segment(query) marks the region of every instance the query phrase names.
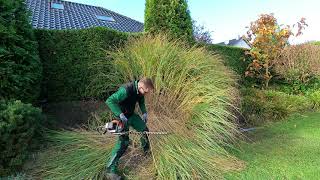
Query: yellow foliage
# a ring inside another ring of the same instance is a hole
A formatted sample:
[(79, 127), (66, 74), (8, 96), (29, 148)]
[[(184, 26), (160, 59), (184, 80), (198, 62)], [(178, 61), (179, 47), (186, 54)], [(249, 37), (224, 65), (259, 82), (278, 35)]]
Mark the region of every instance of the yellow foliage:
[[(288, 43), (288, 39), (293, 35), (292, 31), (289, 25), (283, 27), (278, 24), (276, 19), (273, 14), (262, 14), (256, 21), (252, 22), (250, 28), (247, 33), (249, 41), (251, 41), (253, 47), (248, 53), (254, 58), (253, 63), (249, 64), (248, 71), (260, 71), (258, 72), (246, 72), (246, 75), (251, 74), (256, 74), (258, 79), (261, 79), (267, 88), (269, 82), (272, 77), (270, 70), (273, 66), (280, 55), (281, 51), (286, 47)], [(301, 30), (307, 25), (303, 17), (298, 24), (299, 29), (297, 35), (301, 35)]]

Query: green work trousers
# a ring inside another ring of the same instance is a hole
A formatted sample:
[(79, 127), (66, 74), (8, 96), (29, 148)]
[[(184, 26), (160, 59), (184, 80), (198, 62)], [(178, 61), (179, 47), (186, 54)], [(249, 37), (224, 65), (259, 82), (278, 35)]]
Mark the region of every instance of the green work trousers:
[[(117, 168), (119, 160), (121, 157), (125, 152), (128, 147), (129, 143), (129, 134), (125, 134), (118, 137), (117, 141), (111, 153), (111, 157), (107, 164), (107, 171), (115, 173), (117, 173)], [(141, 132), (148, 131), (148, 129), (145, 122), (142, 120), (140, 116), (135, 113), (128, 117), (128, 122), (126, 126), (125, 127), (124, 131), (129, 131), (129, 126), (133, 127), (136, 131)], [(145, 152), (149, 150), (149, 141), (147, 135), (143, 134), (140, 139), (142, 147)]]

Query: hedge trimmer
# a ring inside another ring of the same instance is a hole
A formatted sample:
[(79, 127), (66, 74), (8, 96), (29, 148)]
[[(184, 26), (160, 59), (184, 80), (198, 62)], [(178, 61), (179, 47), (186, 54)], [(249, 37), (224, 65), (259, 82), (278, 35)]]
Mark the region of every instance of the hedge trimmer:
[(146, 131), (142, 132), (132, 131), (124, 131), (124, 126), (125, 126), (123, 122), (119, 120), (115, 119), (107, 123), (103, 126), (99, 126), (97, 129), (97, 130), (100, 134), (104, 134), (108, 133), (112, 135), (118, 135), (133, 134), (137, 134), (141, 135), (145, 134), (150, 135), (166, 135), (170, 133), (166, 132), (152, 132)]

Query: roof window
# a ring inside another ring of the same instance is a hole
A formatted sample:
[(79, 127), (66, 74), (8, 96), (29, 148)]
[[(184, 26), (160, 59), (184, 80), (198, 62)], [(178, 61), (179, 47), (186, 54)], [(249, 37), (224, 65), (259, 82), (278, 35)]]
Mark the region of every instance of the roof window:
[(98, 15), (96, 15), (97, 19), (105, 21), (114, 22), (115, 22), (114, 18), (110, 16)]
[(51, 4), (51, 8), (56, 9), (62, 9), (63, 10), (64, 9), (64, 5), (60, 3), (54, 3), (52, 2)]

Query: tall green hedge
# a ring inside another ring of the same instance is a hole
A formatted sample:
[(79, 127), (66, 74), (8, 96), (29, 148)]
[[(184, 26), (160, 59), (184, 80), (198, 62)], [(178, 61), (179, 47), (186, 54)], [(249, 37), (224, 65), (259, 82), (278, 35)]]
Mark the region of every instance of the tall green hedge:
[(27, 157), (27, 153), (31, 146), (35, 142), (35, 138), (40, 136), (40, 126), (43, 120), (43, 117), (40, 109), (34, 107), (30, 104), (25, 104), (18, 100), (14, 101), (12, 100), (8, 101), (0, 100), (0, 165), (0, 177), (2, 177), (20, 169), (24, 161)]
[(225, 65), (229, 67), (242, 77), (243, 77), (249, 63), (245, 54), (246, 49), (235, 47), (228, 46), (214, 45), (207, 45), (208, 50), (212, 51), (221, 55), (224, 61)]
[(32, 28), (29, 22), (29, 14), (26, 9), (24, 0), (0, 0), (0, 99), (19, 99), (25, 102), (34, 102), (38, 96), (40, 91), (40, 86), (42, 67), (38, 56), (37, 43), (35, 40)]
[(43, 64), (43, 77), (41, 98), (44, 98), (50, 101), (58, 101), (77, 100), (101, 97), (101, 94), (94, 94), (89, 86), (92, 79), (91, 77), (95, 75), (95, 69), (91, 68), (93, 64), (102, 59), (106, 59), (107, 50), (114, 50), (122, 45), (128, 38), (129, 34), (115, 31), (105, 28), (99, 27), (97, 28), (93, 28), (81, 30), (36, 30), (36, 36), (39, 43), (39, 47), (40, 57)]
[(146, 0), (145, 17), (145, 21), (144, 28), (145, 26), (145, 31), (153, 33), (166, 33), (173, 38), (177, 38), (185, 40), (189, 42), (193, 42), (193, 30), (191, 17), (188, 9), (188, 5), (186, 0)]
[[(108, 60), (106, 55), (109, 51), (113, 51), (122, 46), (127, 41), (130, 36), (134, 36), (133, 34), (123, 33), (100, 27), (98, 28), (94, 28), (82, 30), (36, 30), (35, 32), (39, 45), (40, 58), (43, 64), (43, 77), (41, 98), (47, 99), (50, 101), (59, 101), (78, 100), (92, 98), (104, 98), (108, 95), (101, 89), (105, 88), (99, 86), (99, 82), (92, 82), (95, 78), (97, 71), (95, 68), (111, 68), (94, 64), (102, 60)], [(244, 61), (245, 57), (244, 49), (233, 47), (214, 45), (207, 45), (207, 48), (212, 51), (221, 55), (224, 59), (225, 64), (235, 70), (238, 74), (243, 76), (247, 66), (248, 61)], [(107, 89), (110, 87), (104, 87)]]

